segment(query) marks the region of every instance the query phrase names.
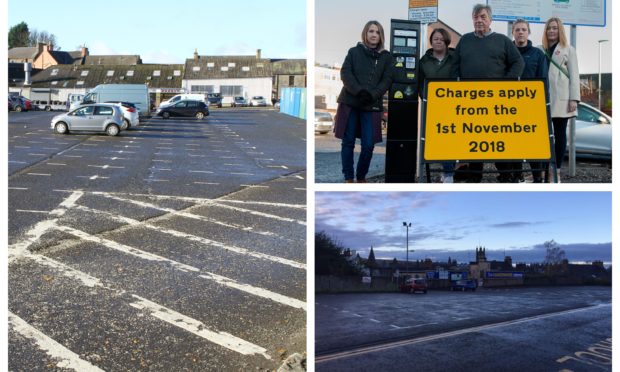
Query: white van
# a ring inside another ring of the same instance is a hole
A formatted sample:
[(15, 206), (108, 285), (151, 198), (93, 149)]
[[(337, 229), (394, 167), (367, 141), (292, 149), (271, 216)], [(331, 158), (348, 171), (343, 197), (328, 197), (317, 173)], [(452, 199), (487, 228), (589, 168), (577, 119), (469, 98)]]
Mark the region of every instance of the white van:
[(101, 103), (113, 101), (118, 102), (128, 102), (132, 103), (137, 107), (140, 116), (150, 116), (150, 98), (148, 88), (145, 84), (100, 84), (88, 92), (84, 97), (81, 104)]
[(170, 106), (175, 103), (181, 100), (197, 100), (202, 101), (206, 103), (206, 99), (204, 94), (178, 94), (167, 100), (161, 102), (159, 106), (160, 109), (163, 108)]
[(79, 107), (84, 97), (84, 94), (78, 94), (72, 93), (68, 95), (67, 102), (67, 111), (71, 111)]

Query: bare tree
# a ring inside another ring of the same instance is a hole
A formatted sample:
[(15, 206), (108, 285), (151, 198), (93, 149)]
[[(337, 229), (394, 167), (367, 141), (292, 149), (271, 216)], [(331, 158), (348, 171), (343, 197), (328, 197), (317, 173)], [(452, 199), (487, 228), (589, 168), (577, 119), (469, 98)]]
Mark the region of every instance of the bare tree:
[(544, 245), (546, 249), (546, 254), (545, 258), (544, 263), (548, 265), (557, 265), (561, 263), (566, 257), (565, 251), (560, 248), (559, 244), (552, 240), (544, 242)]
[(28, 42), (30, 46), (35, 46), (39, 43), (50, 44), (48, 45), (56, 46), (56, 38), (54, 34), (51, 34), (46, 31), (39, 31), (34, 29), (30, 32)]

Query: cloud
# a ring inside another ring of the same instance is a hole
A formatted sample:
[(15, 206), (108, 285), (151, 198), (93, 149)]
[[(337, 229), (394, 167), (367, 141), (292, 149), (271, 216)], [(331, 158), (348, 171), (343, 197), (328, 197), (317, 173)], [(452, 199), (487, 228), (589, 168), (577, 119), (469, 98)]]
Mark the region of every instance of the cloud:
[(540, 222), (530, 222), (515, 221), (511, 222), (507, 222), (495, 224), (490, 224), (489, 227), (494, 228), (517, 228), (529, 226), (534, 226), (532, 225), (538, 226), (542, 223)]

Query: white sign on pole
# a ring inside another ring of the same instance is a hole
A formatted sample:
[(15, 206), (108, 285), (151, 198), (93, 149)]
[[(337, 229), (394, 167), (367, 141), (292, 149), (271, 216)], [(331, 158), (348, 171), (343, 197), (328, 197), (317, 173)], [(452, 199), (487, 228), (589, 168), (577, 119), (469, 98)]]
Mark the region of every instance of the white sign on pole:
[(418, 21), (423, 24), (428, 23), (432, 23), (437, 22), (438, 16), (438, 0), (409, 0), (409, 11), (408, 20), (413, 21)]
[(518, 2), (511, 0), (487, 0), (487, 5), (491, 6), (494, 21), (514, 21), (518, 18), (522, 18), (532, 23), (545, 23), (550, 17), (559, 17), (565, 25), (588, 26), (604, 27), (606, 24), (606, 0), (548, 0), (544, 1), (536, 0), (522, 0)]

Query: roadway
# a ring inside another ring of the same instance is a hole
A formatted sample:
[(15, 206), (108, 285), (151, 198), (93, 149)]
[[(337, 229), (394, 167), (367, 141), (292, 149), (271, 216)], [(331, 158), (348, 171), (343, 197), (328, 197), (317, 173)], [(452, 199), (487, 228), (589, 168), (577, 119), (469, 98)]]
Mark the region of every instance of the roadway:
[(611, 371), (611, 289), (603, 287), (540, 287), (542, 288), (483, 289), (473, 292), (430, 291), (426, 294), (403, 294), (399, 293), (365, 294), (316, 295), (315, 347), (316, 353), (316, 371), (369, 371), (392, 370), (455, 371)]
[(306, 176), (305, 141), (305, 122), (267, 109), (214, 110), (205, 120), (152, 118), (116, 137), (90, 133), (54, 134), (48, 124), (55, 113), (39, 112), (9, 113), (9, 370), (37, 371), (66, 368), (79, 371), (100, 370), (274, 370), (290, 355), (305, 352), (306, 297)]

